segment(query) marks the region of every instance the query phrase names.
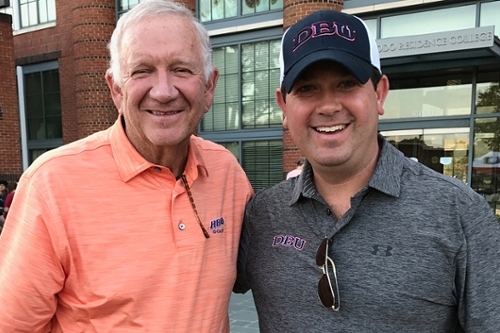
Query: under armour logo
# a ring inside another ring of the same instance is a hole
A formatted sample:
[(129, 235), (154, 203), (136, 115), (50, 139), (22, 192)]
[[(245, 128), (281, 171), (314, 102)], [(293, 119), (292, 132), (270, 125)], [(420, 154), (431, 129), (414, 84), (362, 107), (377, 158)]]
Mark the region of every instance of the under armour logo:
[(374, 255), (385, 256), (385, 257), (392, 256), (391, 250), (393, 250), (394, 249), (390, 246), (388, 246), (374, 245), (373, 248), (374, 249), (371, 253)]

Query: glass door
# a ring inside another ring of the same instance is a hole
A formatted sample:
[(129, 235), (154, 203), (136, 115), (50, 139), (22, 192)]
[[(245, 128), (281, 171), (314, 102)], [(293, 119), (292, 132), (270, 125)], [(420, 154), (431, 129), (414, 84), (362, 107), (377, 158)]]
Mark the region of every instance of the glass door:
[(467, 184), (467, 174), (469, 147), (469, 127), (456, 127), (454, 128), (443, 128), (421, 129), (384, 131), (379, 132), (392, 144), (410, 158), (421, 163), (438, 172), (458, 179)]

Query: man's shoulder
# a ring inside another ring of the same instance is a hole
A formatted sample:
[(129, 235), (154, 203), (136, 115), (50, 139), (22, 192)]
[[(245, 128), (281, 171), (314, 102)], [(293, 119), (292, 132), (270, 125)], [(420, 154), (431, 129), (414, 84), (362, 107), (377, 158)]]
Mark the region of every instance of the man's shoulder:
[(289, 204), (294, 190), (294, 186), (295, 180), (290, 179), (288, 180), (284, 180), (274, 185), (257, 190), (252, 200), (255, 205), (259, 205), (264, 204), (268, 207), (276, 205), (280, 206), (284, 204)]
[(64, 145), (44, 153), (35, 160), (30, 166), (26, 172), (27, 174), (31, 174), (45, 170), (52, 170), (60, 167), (71, 166), (76, 170), (80, 163), (88, 163), (89, 159), (96, 161), (102, 161), (103, 157), (112, 155), (108, 134), (108, 130), (97, 132), (85, 138)]
[(191, 136), (191, 141), (192, 145), (193, 143), (200, 149), (205, 152), (228, 152), (230, 151), (220, 144), (209, 140), (204, 139), (200, 137), (196, 136), (192, 135), (194, 136)]
[(199, 154), (205, 163), (211, 164), (216, 163), (214, 164), (235, 165), (239, 165), (238, 161), (235, 155), (226, 148), (220, 144), (192, 135), (190, 144), (195, 146)]

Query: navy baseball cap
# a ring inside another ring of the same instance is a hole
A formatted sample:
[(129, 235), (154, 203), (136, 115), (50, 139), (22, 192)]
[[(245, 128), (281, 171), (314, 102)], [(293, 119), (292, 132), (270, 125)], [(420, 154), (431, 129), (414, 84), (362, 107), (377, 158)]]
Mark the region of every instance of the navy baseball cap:
[(359, 18), (353, 15), (331, 10), (321, 10), (307, 16), (287, 29), (282, 38), (280, 57), (280, 86), (284, 83), (285, 91), (289, 93), (300, 74), (310, 65), (321, 60), (329, 60), (337, 62), (347, 68), (361, 83), (365, 84), (370, 78), (374, 66), (381, 73), (379, 52), (375, 41), (365, 23)]

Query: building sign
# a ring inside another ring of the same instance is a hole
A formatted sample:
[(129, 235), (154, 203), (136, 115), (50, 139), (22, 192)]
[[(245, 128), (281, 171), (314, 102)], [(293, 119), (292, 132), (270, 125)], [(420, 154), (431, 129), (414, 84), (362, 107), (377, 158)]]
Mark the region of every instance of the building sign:
[(380, 39), (377, 42), (381, 59), (388, 58), (409, 56), (463, 50), (490, 47), (494, 46), (494, 26), (482, 27), (467, 29), (443, 32), (419, 35)]

